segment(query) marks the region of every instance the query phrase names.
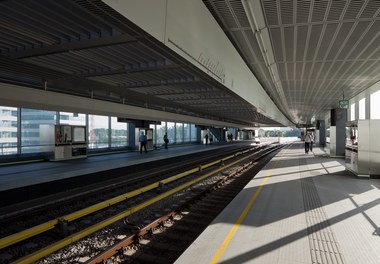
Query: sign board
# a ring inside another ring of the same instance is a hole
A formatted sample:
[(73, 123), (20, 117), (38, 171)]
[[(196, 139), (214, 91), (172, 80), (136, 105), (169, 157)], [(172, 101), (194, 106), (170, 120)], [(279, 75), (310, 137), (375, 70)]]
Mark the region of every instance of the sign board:
[(342, 108), (347, 109), (349, 104), (349, 100), (340, 100), (339, 103), (339, 108)]
[(117, 117), (117, 120), (118, 122), (133, 123), (135, 124), (135, 127), (145, 128), (149, 128), (149, 125), (152, 124), (161, 125), (161, 121), (156, 121), (144, 120), (140, 120), (127, 118), (121, 117)]

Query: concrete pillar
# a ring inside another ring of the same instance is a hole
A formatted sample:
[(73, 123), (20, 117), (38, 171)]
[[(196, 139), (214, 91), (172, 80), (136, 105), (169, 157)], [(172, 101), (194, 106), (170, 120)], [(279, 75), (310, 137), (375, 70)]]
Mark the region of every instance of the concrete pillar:
[(129, 127), (128, 125), (128, 137), (129, 147), (130, 149), (135, 150), (136, 148), (136, 142), (135, 127), (136, 127), (134, 123), (128, 123)]
[(202, 134), (202, 129), (198, 126), (196, 126), (196, 134), (197, 142), (202, 142), (203, 139)]
[(223, 128), (218, 129), (220, 130), (220, 141), (227, 141), (226, 132), (225, 134), (225, 129)]
[(326, 143), (326, 131), (325, 120), (319, 120), (317, 121), (317, 125), (316, 129), (318, 130), (319, 137), (315, 139), (318, 140), (318, 143), (320, 147), (325, 147)]
[(335, 157), (344, 157), (345, 155), (346, 134), (345, 132), (347, 117), (347, 109), (342, 109), (338, 108), (336, 109), (332, 109), (331, 112), (331, 116), (330, 139), (330, 156)]

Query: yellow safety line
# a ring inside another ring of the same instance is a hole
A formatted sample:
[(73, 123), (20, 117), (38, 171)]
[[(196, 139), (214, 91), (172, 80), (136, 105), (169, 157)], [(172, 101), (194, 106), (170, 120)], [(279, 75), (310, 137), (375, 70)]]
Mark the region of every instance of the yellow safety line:
[[(189, 187), (194, 184), (219, 172), (239, 162), (239, 159), (225, 166), (223, 166), (200, 177), (164, 193), (135, 206), (119, 214), (114, 216), (94, 225), (87, 228), (77, 233), (71, 235), (59, 241), (36, 252), (22, 258), (13, 263), (21, 264), (32, 263), (43, 257), (56, 251), (95, 232), (112, 224), (138, 211), (163, 199), (177, 192)], [(243, 157), (240, 161), (249, 158), (247, 157)]]
[(141, 188), (118, 196), (102, 202), (93, 205), (88, 207), (63, 216), (57, 218), (44, 223), (34, 227), (21, 231), (20, 232), (6, 237), (0, 238), (0, 249), (4, 248), (19, 242), (47, 231), (54, 228), (60, 221), (66, 221), (70, 222), (95, 212), (110, 206), (126, 200), (159, 187), (161, 183), (166, 184), (187, 176), (197, 172), (201, 169), (207, 168), (217, 164), (221, 162), (235, 157), (235, 155), (231, 155), (221, 160), (218, 160), (184, 172), (178, 174), (161, 181), (153, 183), (147, 186)]
[(276, 167), (279, 160), (276, 161), (276, 162), (268, 173), (265, 177), (249, 202), (230, 231), (214, 256), (210, 263), (214, 264), (218, 262), (222, 256), (227, 247), (230, 243), (235, 234), (251, 208), (255, 201), (259, 195), (263, 187), (270, 176), (272, 175), (273, 171)]
[(239, 160), (233, 162), (227, 165), (223, 166), (200, 177), (166, 192), (153, 198), (143, 202), (125, 211), (94, 225), (87, 228), (79, 232), (73, 234), (59, 241), (36, 252), (26, 256), (12, 263), (23, 264), (32, 263), (43, 257), (56, 251), (95, 232), (112, 224), (140, 210), (161, 200), (194, 184), (199, 182), (204, 179), (225, 169), (232, 166), (237, 163), (254, 155), (255, 153), (250, 155)]

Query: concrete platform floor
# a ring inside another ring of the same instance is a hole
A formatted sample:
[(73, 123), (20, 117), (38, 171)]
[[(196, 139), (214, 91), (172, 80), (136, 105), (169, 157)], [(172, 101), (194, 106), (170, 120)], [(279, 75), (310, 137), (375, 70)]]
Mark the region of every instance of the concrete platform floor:
[(198, 263), (221, 263), (225, 264), (248, 263), (283, 264), (322, 263), (379, 264), (380, 259), (380, 179), (359, 179), (345, 169), (344, 159), (330, 158), (320, 148), (315, 148), (314, 153), (304, 154), (303, 143), (295, 143), (284, 149), (254, 178), (209, 226), (176, 262), (177, 264)]

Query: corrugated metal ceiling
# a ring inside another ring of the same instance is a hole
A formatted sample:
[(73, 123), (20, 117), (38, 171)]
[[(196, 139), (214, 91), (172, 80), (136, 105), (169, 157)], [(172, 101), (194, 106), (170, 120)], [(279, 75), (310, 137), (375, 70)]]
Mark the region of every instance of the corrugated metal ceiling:
[[(0, 1), (0, 81), (17, 83), (37, 89), (44, 89), (46, 83), (49, 90), (122, 103), (242, 124), (246, 126), (275, 126), (279, 124), (257, 112), (254, 107), (178, 56), (99, 0), (64, 0), (60, 1), (44, 0), (12, 1)], [(295, 124), (310, 123), (312, 118), (323, 118), (327, 110), (337, 107), (339, 99), (353, 97), (380, 80), (380, 1), (373, 0), (329, 1), (253, 0), (202, 0), (205, 4), (279, 109)], [(252, 24), (252, 17), (260, 22), (260, 14), (264, 19), (256, 30)], [(263, 35), (267, 31), (269, 42)]]
[[(246, 126), (279, 124), (257, 112), (255, 107), (251, 105), (172, 52), (101, 1), (79, 0), (64, 0), (60, 1), (44, 0), (12, 1), (13, 0), (0, 1), (0, 81), (22, 84), (37, 89), (43, 89), (99, 99), (188, 115), (235, 123)], [(241, 112), (248, 113), (242, 116)]]
[[(338, 107), (338, 100), (351, 98), (358, 94), (380, 80), (380, 1), (372, 0), (329, 1), (271, 0), (203, 0), (203, 1), (242, 56), (269, 95), (285, 115), (296, 124), (309, 124), (313, 118), (324, 118), (326, 111)], [(271, 43), (265, 43), (265, 53), (272, 52), (274, 59), (269, 65), (264, 58), (257, 36), (266, 30), (269, 34)], [(248, 17), (259, 18), (261, 13), (265, 20), (259, 29), (255, 29)], [(274, 72), (278, 72), (278, 76), (271, 74), (270, 69)]]

